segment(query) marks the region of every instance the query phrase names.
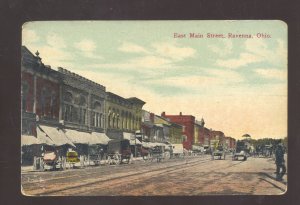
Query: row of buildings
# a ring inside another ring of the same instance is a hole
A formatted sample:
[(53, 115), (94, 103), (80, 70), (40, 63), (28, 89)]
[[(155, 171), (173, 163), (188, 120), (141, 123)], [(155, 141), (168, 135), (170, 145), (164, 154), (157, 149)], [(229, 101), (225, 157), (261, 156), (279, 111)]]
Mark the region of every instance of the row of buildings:
[[(21, 70), (22, 84), (21, 94), (22, 118), (22, 142), (25, 146), (30, 144), (30, 136), (36, 137), (43, 132), (49, 137), (57, 138), (61, 130), (72, 130), (72, 133), (77, 132), (77, 137), (83, 137), (87, 134), (95, 133), (99, 135), (104, 135), (112, 139), (129, 138), (134, 135), (138, 137), (139, 141), (154, 142), (168, 142), (174, 144), (179, 144), (183, 143), (184, 149), (191, 150), (194, 146), (203, 145), (209, 145), (211, 140), (217, 138), (223, 142), (228, 144), (229, 147), (233, 147), (235, 142), (233, 138), (225, 136), (223, 132), (209, 129), (204, 126), (204, 120), (197, 121), (193, 115), (169, 115), (164, 112), (159, 115), (143, 110), (144, 101), (136, 97), (124, 98), (114, 93), (106, 91), (106, 87), (67, 70), (63, 68), (53, 69), (49, 66), (43, 64), (38, 52), (33, 54), (23, 45), (22, 50)], [(48, 133), (44, 132), (48, 129)]]

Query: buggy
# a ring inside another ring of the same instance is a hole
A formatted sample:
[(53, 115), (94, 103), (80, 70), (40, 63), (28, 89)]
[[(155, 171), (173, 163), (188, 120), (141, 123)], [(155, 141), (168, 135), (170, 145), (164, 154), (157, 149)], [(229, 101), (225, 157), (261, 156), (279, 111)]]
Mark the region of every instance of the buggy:
[(125, 139), (115, 139), (108, 142), (107, 152), (108, 158), (108, 164), (122, 164), (125, 159), (126, 163), (129, 163), (132, 154), (129, 140)]

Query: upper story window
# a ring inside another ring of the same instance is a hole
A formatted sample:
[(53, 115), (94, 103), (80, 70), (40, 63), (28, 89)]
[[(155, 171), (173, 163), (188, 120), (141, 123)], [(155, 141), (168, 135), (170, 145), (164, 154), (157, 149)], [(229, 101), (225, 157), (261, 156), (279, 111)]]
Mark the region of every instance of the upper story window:
[(51, 117), (54, 117), (54, 114), (55, 108), (57, 104), (57, 99), (56, 94), (54, 91), (51, 93), (50, 100), (50, 111)]
[(71, 103), (73, 102), (73, 96), (70, 92), (66, 92), (64, 96), (64, 101)]

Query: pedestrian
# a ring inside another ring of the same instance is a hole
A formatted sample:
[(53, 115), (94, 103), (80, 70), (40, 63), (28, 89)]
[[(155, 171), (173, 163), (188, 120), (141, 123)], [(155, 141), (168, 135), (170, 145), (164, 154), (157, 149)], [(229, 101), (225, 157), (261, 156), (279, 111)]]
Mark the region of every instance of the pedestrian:
[(283, 147), (281, 143), (279, 143), (276, 148), (275, 151), (275, 156), (276, 172), (276, 180), (278, 181), (282, 181), (282, 178), (286, 172), (286, 169), (284, 157), (284, 151)]

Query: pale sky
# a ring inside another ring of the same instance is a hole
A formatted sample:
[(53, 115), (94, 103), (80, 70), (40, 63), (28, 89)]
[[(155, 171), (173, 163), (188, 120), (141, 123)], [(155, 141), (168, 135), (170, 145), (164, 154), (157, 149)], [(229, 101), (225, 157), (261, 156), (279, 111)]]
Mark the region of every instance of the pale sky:
[[(272, 137), (279, 138), (287, 136), (287, 25), (281, 21), (256, 21), (84, 21), (30, 22), (23, 25), (22, 42), (33, 54), (38, 50), (44, 64), (49, 65), (54, 69), (62, 67), (92, 80), (105, 86), (108, 91), (113, 92), (123, 97), (137, 97), (146, 102), (144, 109), (159, 115), (164, 111), (168, 114), (184, 114), (193, 115), (199, 120), (203, 117), (206, 123), (205, 127), (223, 131), (226, 135), (239, 139), (243, 134), (248, 133), (254, 138)], [(227, 33), (240, 34), (251, 34), (254, 38), (227, 38)], [(223, 34), (225, 38), (207, 38), (206, 33)], [(189, 33), (203, 34), (204, 38), (193, 39), (188, 37)], [(271, 38), (257, 38), (256, 33), (268, 34)], [(174, 33), (186, 34), (187, 38), (174, 38)]]

